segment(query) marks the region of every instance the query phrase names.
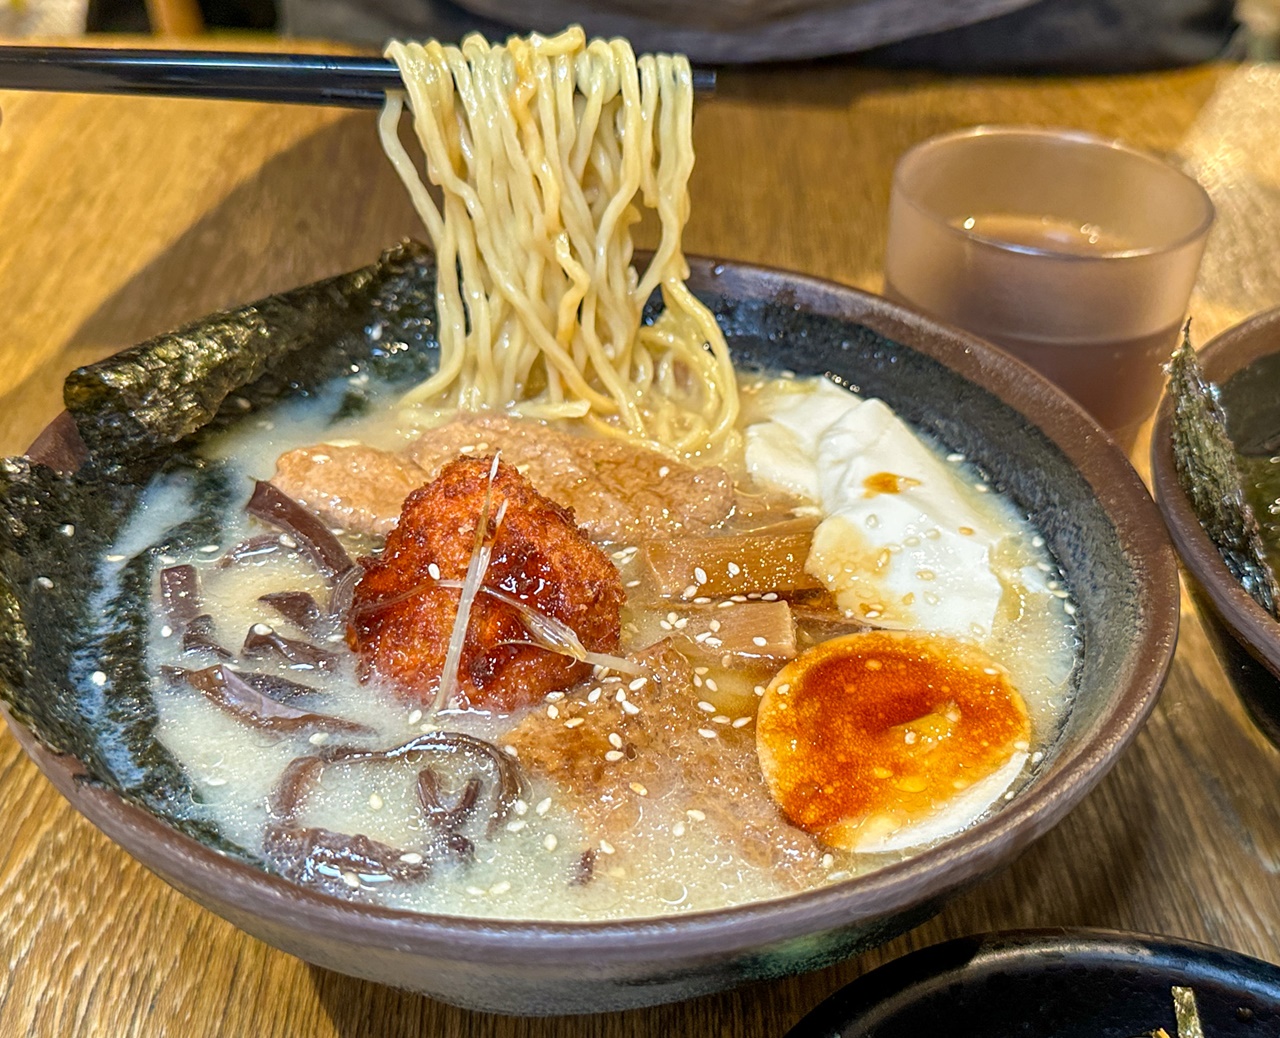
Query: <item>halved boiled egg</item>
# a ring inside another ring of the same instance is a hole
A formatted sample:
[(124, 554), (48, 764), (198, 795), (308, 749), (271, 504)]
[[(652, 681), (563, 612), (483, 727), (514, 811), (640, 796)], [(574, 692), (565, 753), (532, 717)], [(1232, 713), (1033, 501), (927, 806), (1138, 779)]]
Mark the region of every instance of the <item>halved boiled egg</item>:
[(1025, 704), (1003, 668), (977, 647), (947, 637), (883, 630), (852, 634), (818, 644), (782, 668), (767, 688), (757, 718), (757, 750), (764, 777), (776, 802), (791, 822), (832, 846), (861, 853), (900, 851), (936, 840), (971, 825), (1013, 784), (1027, 763), (1031, 733)]

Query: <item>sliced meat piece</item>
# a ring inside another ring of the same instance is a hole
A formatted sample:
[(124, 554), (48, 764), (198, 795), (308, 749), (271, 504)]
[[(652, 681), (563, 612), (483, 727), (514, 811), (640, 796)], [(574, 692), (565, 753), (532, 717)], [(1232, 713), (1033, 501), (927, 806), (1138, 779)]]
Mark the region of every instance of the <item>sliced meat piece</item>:
[(387, 534), (397, 523), (405, 499), (416, 489), (430, 481), (431, 476), (408, 458), (361, 444), (342, 445), (322, 444), (296, 449), (281, 455), (271, 482), (287, 495), (317, 513), (327, 524), (347, 530), (381, 536)]
[(572, 509), (577, 523), (587, 528), (593, 538), (614, 542), (702, 533), (728, 517), (735, 503), (732, 481), (724, 470), (715, 466), (697, 469), (620, 440), (587, 438), (558, 431), (538, 422), (497, 416), (462, 417), (428, 432), (408, 448), (408, 454), (418, 465), (432, 473), (460, 454), (485, 454), (500, 450), (503, 461), (517, 467), (542, 495)]
[[(362, 658), (362, 675), (379, 674), (408, 700), (426, 706), (438, 690), (461, 595), (458, 589), (437, 586), (436, 580), (464, 581), (489, 484), (492, 459), (463, 458), (447, 464), (435, 480), (410, 495), (380, 557), (365, 561), (366, 571), (356, 587), (348, 622), (348, 643)], [(482, 582), (571, 627), (589, 651), (611, 653), (619, 646), (621, 607), (625, 598), (618, 572), (606, 555), (575, 526), (569, 511), (539, 495), (513, 467), (501, 463), (492, 482), (490, 516), (491, 562)], [(460, 699), (474, 707), (506, 711), (538, 700), (548, 691), (570, 687), (591, 670), (586, 664), (527, 644), (532, 640), (517, 609), (481, 592), (471, 608), (458, 676)], [(505, 513), (494, 531), (494, 519), (505, 501)]]
[[(542, 774), (555, 783), (558, 801), (572, 808), (587, 828), (607, 840), (621, 855), (669, 835), (656, 827), (678, 821), (715, 826), (717, 834), (756, 866), (780, 869), (800, 886), (822, 873), (824, 848), (815, 838), (789, 824), (773, 802), (758, 766), (753, 725), (716, 724), (697, 705), (703, 697), (693, 685), (691, 664), (666, 640), (633, 657), (652, 673), (642, 685), (630, 678), (612, 678), (579, 688), (555, 703), (556, 712), (532, 711), (499, 741), (515, 748), (519, 760), (531, 775)], [(669, 794), (679, 786), (691, 791), (674, 802)]]

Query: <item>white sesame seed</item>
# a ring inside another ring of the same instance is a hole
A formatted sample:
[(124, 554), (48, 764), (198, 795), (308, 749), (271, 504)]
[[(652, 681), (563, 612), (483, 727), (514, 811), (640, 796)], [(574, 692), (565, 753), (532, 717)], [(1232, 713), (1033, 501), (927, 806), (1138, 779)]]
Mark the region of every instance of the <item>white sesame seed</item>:
[(298, 545), (297, 541), (292, 537), (287, 534), (282, 534), (278, 536), (277, 540), (280, 545), (288, 549), (296, 549)]
[(713, 723), (724, 725), (729, 724), (731, 719), (727, 716), (720, 713), (712, 718)]
[(514, 812), (519, 816), (524, 816), (528, 810), (528, 803), (521, 798), (516, 800), (513, 805)]
[(490, 888), (489, 893), (493, 895), (501, 895), (510, 891), (511, 885), (509, 881), (503, 880), (495, 884)]
[(517, 819), (508, 823), (506, 827), (507, 831), (512, 832), (519, 832), (527, 827), (527, 822), (522, 819)]
[(90, 676), (90, 680), (95, 686), (104, 687), (107, 682), (107, 675), (103, 672), (99, 670), (95, 670)]
[(742, 716), (733, 720), (732, 727), (736, 729), (741, 728), (751, 723), (753, 717), (747, 716)]
[(713, 632), (719, 632), (721, 625), (719, 621), (713, 618), (708, 625), (709, 629)]
[(308, 741), (313, 745), (320, 746), (324, 744), (328, 741), (329, 737), (328, 733), (324, 732), (317, 732), (310, 735)]
[(730, 597), (730, 601), (737, 603), (747, 602), (747, 596), (741, 594), (737, 594)]
[(754, 691), (757, 696), (763, 696), (766, 690), (765, 686), (759, 685), (754, 686)]
[(576, 728), (585, 722), (585, 718), (579, 717), (574, 717), (564, 722), (564, 727), (570, 729)]
[(731, 576), (738, 576), (741, 572), (741, 568), (736, 562), (729, 562), (726, 569)]
[(641, 583), (640, 579), (636, 579), (626, 583), (625, 587), (629, 588), (633, 588), (638, 587)]
[(36, 579), (36, 583), (41, 587), (47, 590), (54, 588), (54, 582), (46, 576), (38, 576)]
[(615, 732), (611, 732), (608, 736), (609, 743), (616, 748), (621, 749), (623, 745), (623, 741), (620, 735)]
[(422, 720), (423, 712), (419, 709), (413, 709), (408, 716), (407, 723), (411, 726), (416, 725)]
[(345, 885), (352, 889), (357, 889), (361, 886), (359, 877), (354, 872), (344, 871), (341, 875), (342, 880)]
[(423, 856), (416, 852), (407, 852), (399, 856), (400, 861), (407, 864), (419, 864), (423, 862)]
[(705, 813), (698, 809), (688, 809), (686, 812), (687, 817), (692, 820), (698, 822), (705, 821), (706, 817)]
[(558, 702), (565, 698), (565, 692), (558, 690), (546, 693), (545, 701), (550, 702)]
[(827, 853), (822, 856), (821, 862), (824, 868), (830, 869), (834, 863), (834, 855)]
[(467, 894), (477, 897), (481, 897), (486, 896), (487, 892), (482, 888), (472, 885), (468, 885), (465, 889)]
[(699, 566), (694, 568), (694, 580), (698, 585), (706, 584), (708, 580), (707, 574), (703, 568)]
[(643, 796), (648, 796), (648, 789), (642, 784), (637, 782), (631, 782), (629, 785), (630, 789), (638, 795)]
[(726, 599), (717, 604), (717, 608), (722, 609), (732, 607), (736, 603), (731, 599)]
[(761, 596), (761, 600), (770, 602), (778, 600), (779, 596), (776, 592), (768, 592)]
[(789, 683), (783, 683), (778, 685), (776, 690), (778, 694), (786, 695), (790, 691), (791, 687)]
[(227, 781), (225, 778), (217, 777), (211, 777), (206, 780), (206, 784), (209, 786), (216, 787), (226, 785)]
[(615, 763), (622, 760), (625, 757), (623, 752), (615, 749), (607, 751), (604, 756), (606, 761), (611, 763)]
[(122, 554), (109, 554), (104, 557), (105, 561), (112, 563), (117, 563), (122, 561), (127, 557)]
[(753, 636), (752, 641), (753, 645), (760, 647), (764, 647), (767, 643), (767, 639), (762, 636)]
[(598, 845), (601, 852), (605, 854), (610, 855), (615, 853), (615, 848), (607, 840), (601, 839)]
[(368, 801), (370, 808), (376, 811), (381, 810), (384, 805), (383, 799), (375, 792), (369, 796)]
[(513, 758), (518, 758), (518, 751), (515, 746), (508, 744), (501, 746), (504, 753)]
[(697, 703), (697, 708), (705, 712), (714, 714), (716, 710), (714, 705), (706, 701), (701, 701)]
[(344, 640), (344, 636), (340, 633), (335, 633), (327, 636), (326, 641), (330, 643), (337, 643)]
[(645, 676), (634, 678), (628, 685), (629, 690), (634, 691), (638, 690), (646, 684), (648, 680)]
[(197, 550), (201, 553), (210, 554), (218, 552), (221, 547), (217, 544), (208, 544), (201, 547)]
[(546, 711), (548, 718), (555, 719), (559, 717), (559, 710), (554, 704), (548, 706)]
[(1070, 601), (1063, 601), (1063, 610), (1069, 615), (1074, 616), (1076, 613), (1076, 608)]
[(590, 703), (595, 703), (600, 699), (603, 690), (599, 687), (595, 687), (587, 694), (587, 701)]
[(428, 575), (434, 580), (439, 580), (441, 576), (441, 572), (439, 566), (434, 561), (428, 564)]
[(677, 619), (672, 626), (678, 630), (682, 630), (686, 628), (689, 621), (687, 617)]
[(1045, 546), (1045, 541), (1043, 537), (1039, 535), (1035, 535), (1032, 539), (1032, 545), (1037, 548)]
[(686, 828), (684, 822), (677, 822), (672, 828), (673, 835), (677, 837), (681, 837), (685, 835)]
[(640, 708), (629, 701), (622, 702), (623, 711), (629, 715), (633, 716), (640, 713)]
[(541, 800), (535, 807), (535, 812), (540, 816), (545, 815), (552, 805), (552, 798), (549, 796)]
[(670, 472), (669, 466), (663, 465), (658, 470), (658, 474), (660, 478), (665, 478)]
[(165, 638), (171, 637), (173, 634), (173, 630), (171, 626), (167, 625), (163, 625), (160, 630), (161, 636)]
[(707, 739), (713, 739), (717, 738), (717, 734), (714, 730), (707, 728), (700, 728), (697, 730), (699, 735)]
[(251, 629), (255, 635), (264, 636), (273, 633), (273, 628), (266, 624), (262, 623), (255, 623)]
[[(716, 682), (713, 678), (707, 677), (705, 681), (706, 688), (713, 693), (718, 691), (718, 686)], [(711, 640), (707, 643), (710, 644)]]
[(74, 524), (67, 523), (62, 525), (60, 528), (60, 532), (65, 536), (70, 537), (74, 536), (75, 530)]
[(1037, 751), (1033, 753), (1030, 759), (1032, 764), (1038, 763), (1043, 760), (1044, 756), (1043, 752)]
[(673, 630), (673, 624), (664, 619), (659, 621), (659, 625), (662, 630), (669, 631)]
[(696, 585), (688, 585), (682, 593), (682, 598), (690, 599), (697, 595), (697, 589)]
[(711, 603), (710, 597), (700, 596), (693, 599), (693, 603), (697, 605), (707, 605)]
[(974, 488), (977, 492), (982, 493), (987, 493), (990, 489), (988, 485), (983, 483), (974, 484)]
[(615, 696), (615, 701), (620, 703), (625, 702), (627, 698), (627, 694), (625, 689), (618, 689)]

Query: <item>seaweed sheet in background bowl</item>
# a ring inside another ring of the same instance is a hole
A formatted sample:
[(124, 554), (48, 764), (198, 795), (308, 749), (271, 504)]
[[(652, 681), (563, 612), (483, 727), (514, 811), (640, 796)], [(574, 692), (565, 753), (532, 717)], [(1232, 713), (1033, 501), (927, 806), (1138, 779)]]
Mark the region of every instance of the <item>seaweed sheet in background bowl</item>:
[[(105, 559), (147, 484), (156, 476), (185, 469), (210, 506), (242, 491), (193, 450), (203, 437), (288, 393), (306, 396), (354, 366), (388, 382), (420, 380), (435, 364), (434, 256), (422, 245), (405, 242), (365, 268), (201, 320), (72, 373), (65, 384), (65, 403), (85, 448), (84, 461), (74, 472), (59, 472), (21, 457), (0, 461), (0, 694), (13, 716), (51, 749), (80, 758), (94, 779), (200, 841), (259, 863), (256, 854), (229, 844), (212, 825), (183, 809), (196, 796), (180, 766), (152, 735), (157, 718), (143, 658), (152, 602), (150, 580), (157, 555), (209, 542), (216, 507), (194, 509), (194, 517), (170, 530), (168, 540), (117, 564)], [(355, 414), (368, 403), (354, 386), (338, 404), (339, 413)]]

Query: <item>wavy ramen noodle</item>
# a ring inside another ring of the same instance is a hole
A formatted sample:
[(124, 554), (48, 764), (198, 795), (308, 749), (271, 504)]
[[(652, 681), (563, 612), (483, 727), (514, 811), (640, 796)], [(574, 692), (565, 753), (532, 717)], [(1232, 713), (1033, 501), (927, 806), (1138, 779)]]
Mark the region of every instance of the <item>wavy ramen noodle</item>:
[[(527, 417), (582, 417), (593, 429), (680, 454), (720, 451), (732, 435), (739, 402), (728, 347), (712, 315), (689, 291), (681, 237), (690, 209), (687, 185), (692, 166), (692, 73), (684, 56), (635, 56), (626, 40), (590, 41), (575, 27), (556, 37), (512, 38), (502, 47), (469, 35), (460, 46), (392, 42), (386, 52), (400, 68), (429, 179), (443, 198), (438, 206), (397, 135), (404, 100), (390, 93), (380, 123), (382, 142), (430, 234), (440, 264), (437, 297), (441, 350), (440, 370), (408, 395), (411, 402), (448, 400), (465, 410), (514, 408)], [(642, 275), (633, 266), (632, 229), (643, 207), (657, 214), (661, 239)], [(658, 288), (666, 309), (650, 327), (641, 324), (642, 307)]]

